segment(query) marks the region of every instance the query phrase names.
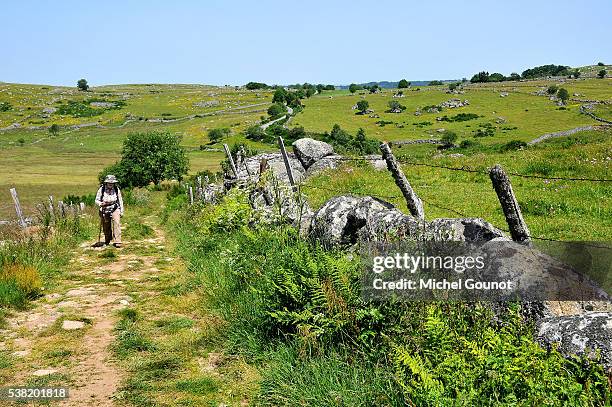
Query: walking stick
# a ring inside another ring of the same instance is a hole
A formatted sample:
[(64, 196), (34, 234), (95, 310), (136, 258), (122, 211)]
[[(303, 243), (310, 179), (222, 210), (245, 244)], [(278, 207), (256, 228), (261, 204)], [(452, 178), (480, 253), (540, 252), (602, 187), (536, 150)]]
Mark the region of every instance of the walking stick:
[(103, 222), (102, 217), (100, 217), (99, 228), (98, 241), (91, 246), (94, 247), (99, 247), (103, 246), (103, 243), (101, 241), (102, 223)]

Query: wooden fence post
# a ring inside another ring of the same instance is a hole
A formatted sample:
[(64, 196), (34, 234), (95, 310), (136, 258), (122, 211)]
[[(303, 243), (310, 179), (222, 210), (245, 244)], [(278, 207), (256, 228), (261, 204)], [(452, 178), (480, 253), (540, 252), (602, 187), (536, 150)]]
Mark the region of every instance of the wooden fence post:
[(246, 158), (246, 153), (243, 146), (240, 146), (241, 157), (243, 158), (243, 161), (245, 169), (249, 177), (250, 179), (252, 175), (249, 169), (248, 164)]
[(509, 179), (500, 165), (497, 165), (490, 170), (489, 175), (503, 210), (510, 232), (512, 239), (517, 242), (526, 243), (530, 243), (530, 233), (524, 220), (518, 203), (515, 196)]
[(65, 218), (66, 213), (65, 212), (65, 206), (62, 200), (58, 201), (58, 209), (59, 215), (63, 218)]
[(278, 142), (284, 162), (289, 180), (291, 186), (295, 193), (296, 189), (296, 188), (292, 170), (287, 153), (285, 148), (283, 139), (279, 135), (278, 140)]
[(401, 191), (405, 199), (411, 215), (419, 219), (424, 219), (424, 210), (422, 202), (415, 193), (394, 156), (388, 144), (383, 142), (380, 147), (382, 155), (386, 162), (388, 170), (391, 172), (396, 184)]
[(11, 188), (10, 191), (14, 204), (17, 216), (19, 221), (19, 225), (23, 228), (25, 228), (26, 224), (23, 215), (22, 208), (21, 208), (17, 192), (15, 188)]
[(236, 179), (239, 179), (239, 177), (237, 169), (232, 156), (229, 148), (227, 144), (223, 144), (224, 149), (227, 156), (232, 170)]

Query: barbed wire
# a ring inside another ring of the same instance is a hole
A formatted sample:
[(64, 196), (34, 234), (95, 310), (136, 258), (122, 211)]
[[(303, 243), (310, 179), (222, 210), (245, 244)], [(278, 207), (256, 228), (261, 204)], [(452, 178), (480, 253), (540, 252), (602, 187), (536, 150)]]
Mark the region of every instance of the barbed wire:
[[(443, 206), (432, 202), (421, 197), (418, 198), (425, 203), (436, 208), (451, 212), (464, 218), (469, 218), (474, 217), (465, 214), (454, 209)], [(352, 191), (348, 193), (365, 196), (371, 196), (372, 198), (385, 200), (386, 199), (397, 199), (404, 197), (401, 195), (397, 195), (389, 196), (369, 194), (364, 192)], [(530, 235), (529, 238), (536, 240), (547, 241), (567, 244), (571, 242), (539, 236)], [(337, 194), (340, 194), (344, 192), (333, 189), (309, 185), (302, 185), (302, 188), (307, 188), (316, 189)], [(612, 250), (612, 247), (596, 245), (584, 242), (575, 242), (585, 247), (589, 247), (603, 249)], [(495, 227), (500, 230), (509, 234), (512, 233), (508, 229), (493, 225)]]
[[(474, 173), (488, 175), (488, 171), (483, 169), (474, 169), (466, 166), (458, 167), (454, 167), (442, 165), (438, 165), (395, 158), (397, 162), (403, 164), (415, 166), (421, 166), (470, 173)], [(509, 175), (524, 178), (529, 178), (549, 180), (572, 181), (608, 182), (612, 182), (612, 179), (600, 178), (568, 177), (556, 177), (532, 175), (505, 171)], [(333, 160), (342, 161), (353, 161), (357, 162), (362, 161), (381, 161), (385, 159), (379, 157), (334, 157)]]

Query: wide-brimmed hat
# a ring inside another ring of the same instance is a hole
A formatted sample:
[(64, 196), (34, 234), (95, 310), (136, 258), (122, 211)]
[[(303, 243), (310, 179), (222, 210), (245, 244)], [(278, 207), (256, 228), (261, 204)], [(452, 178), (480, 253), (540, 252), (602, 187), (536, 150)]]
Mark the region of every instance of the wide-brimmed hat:
[(115, 175), (107, 175), (104, 180), (104, 183), (118, 183), (118, 181)]

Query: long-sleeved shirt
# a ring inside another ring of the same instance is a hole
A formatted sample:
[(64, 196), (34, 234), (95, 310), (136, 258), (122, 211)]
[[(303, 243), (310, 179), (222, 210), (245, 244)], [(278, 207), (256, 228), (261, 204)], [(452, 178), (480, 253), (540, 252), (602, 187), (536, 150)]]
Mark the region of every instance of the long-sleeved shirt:
[(99, 188), (96, 195), (95, 202), (99, 207), (102, 207), (102, 204), (114, 203), (118, 203), (120, 214), (123, 215), (124, 209), (121, 191), (117, 187), (116, 192), (114, 187), (109, 189), (104, 186)]

